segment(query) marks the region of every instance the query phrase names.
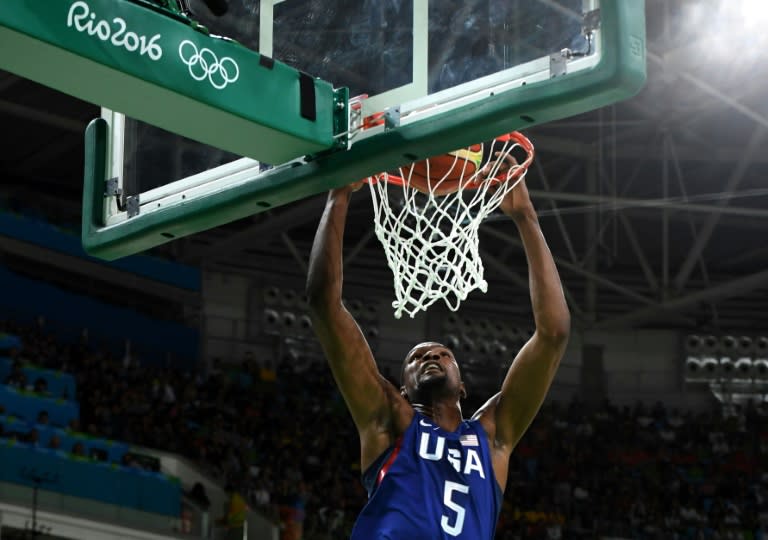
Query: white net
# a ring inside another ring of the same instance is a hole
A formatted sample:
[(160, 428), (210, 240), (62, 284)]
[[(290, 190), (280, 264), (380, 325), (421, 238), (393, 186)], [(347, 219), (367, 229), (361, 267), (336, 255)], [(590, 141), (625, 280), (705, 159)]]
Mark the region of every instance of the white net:
[[(482, 154), (487, 158), (476, 168), (465, 157), (478, 154), (477, 145), (453, 152), (453, 168), (443, 155), (440, 165), (430, 163), (429, 159), (400, 168), (400, 177), (386, 172), (368, 180), (374, 205), (376, 235), (384, 248), (388, 264), (394, 275), (395, 299), (393, 303), (395, 317), (400, 318), (404, 312), (412, 317), (441, 299), (454, 312), (473, 289), (487, 290), (483, 265), (479, 252), (479, 228), (484, 219), (500, 205), (505, 196), (525, 175), (533, 157), (533, 148), (529, 141), (517, 132), (495, 139), (492, 150), (483, 145)], [(518, 147), (527, 155), (517, 163), (512, 153)], [(446, 174), (439, 177), (430, 173), (439, 169), (447, 170)], [(426, 169), (426, 178), (417, 175)]]

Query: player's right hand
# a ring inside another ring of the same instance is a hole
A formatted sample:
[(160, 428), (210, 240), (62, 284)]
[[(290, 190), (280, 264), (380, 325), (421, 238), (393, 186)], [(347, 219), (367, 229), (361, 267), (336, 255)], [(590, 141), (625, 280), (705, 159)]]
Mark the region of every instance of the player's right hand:
[(348, 186), (351, 188), (352, 192), (356, 192), (364, 186), (366, 182), (365, 180), (359, 180), (361, 181), (354, 182)]

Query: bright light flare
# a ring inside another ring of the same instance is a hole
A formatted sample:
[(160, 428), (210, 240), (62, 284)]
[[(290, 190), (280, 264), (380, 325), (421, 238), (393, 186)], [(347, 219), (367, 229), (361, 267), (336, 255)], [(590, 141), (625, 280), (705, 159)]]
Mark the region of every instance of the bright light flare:
[(699, 56), (716, 64), (733, 68), (753, 62), (764, 57), (768, 42), (768, 0), (693, 0), (684, 7), (675, 23), (678, 36), (692, 44), (696, 43)]
[(747, 30), (763, 30), (768, 22), (768, 2), (765, 0), (733, 0), (724, 2), (725, 9), (733, 9), (738, 15)]

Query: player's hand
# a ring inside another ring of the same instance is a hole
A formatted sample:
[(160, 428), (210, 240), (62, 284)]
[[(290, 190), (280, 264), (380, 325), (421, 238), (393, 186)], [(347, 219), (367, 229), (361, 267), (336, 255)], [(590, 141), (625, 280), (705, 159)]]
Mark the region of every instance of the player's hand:
[(481, 171), (482, 177), (486, 177), (491, 174), (496, 178), (504, 179), (518, 166), (518, 162), (511, 154), (507, 153), (504, 156), (502, 152), (498, 151), (494, 153), (494, 159), (489, 159)]
[[(517, 182), (514, 188), (506, 194), (499, 207), (504, 213), (516, 221), (535, 215), (535, 211), (526, 185), (525, 177)], [(508, 181), (514, 182), (517, 180), (513, 178)]]
[(339, 195), (343, 194), (350, 195), (354, 192), (359, 190), (366, 182), (365, 180), (361, 180), (347, 185), (336, 188), (332, 190), (332, 195)]
[(352, 192), (355, 192), (362, 188), (366, 183), (366, 181), (364, 180), (359, 180), (361, 181), (354, 182), (351, 184), (349, 186)]
[(516, 186), (506, 194), (499, 207), (504, 213), (515, 220), (520, 219), (535, 212), (523, 177), (518, 183), (517, 175), (522, 174), (524, 171), (518, 167), (518, 162), (512, 155), (508, 153), (502, 157), (502, 152), (495, 152), (496, 160), (488, 162), (481, 173), (487, 175), (493, 173), (495, 177), (500, 181), (513, 182), (517, 182)]

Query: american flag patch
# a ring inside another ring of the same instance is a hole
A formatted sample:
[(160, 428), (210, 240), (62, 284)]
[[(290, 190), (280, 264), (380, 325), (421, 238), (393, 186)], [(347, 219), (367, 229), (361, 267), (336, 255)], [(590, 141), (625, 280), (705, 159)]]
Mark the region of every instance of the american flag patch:
[(464, 446), (478, 446), (479, 444), (478, 440), (477, 435), (473, 434), (465, 435), (460, 436), (460, 444)]

